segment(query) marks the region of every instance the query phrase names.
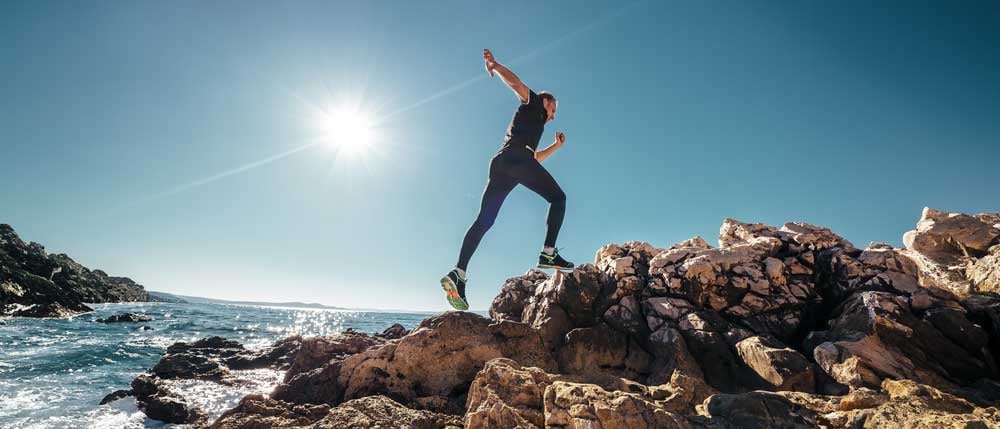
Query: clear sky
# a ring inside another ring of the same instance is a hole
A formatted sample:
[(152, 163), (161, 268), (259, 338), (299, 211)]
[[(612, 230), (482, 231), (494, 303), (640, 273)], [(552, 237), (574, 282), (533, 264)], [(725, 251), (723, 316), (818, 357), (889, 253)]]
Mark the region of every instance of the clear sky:
[[(378, 2), (7, 1), (0, 6), (0, 220), (53, 252), (66, 252), (85, 265), (134, 278), (149, 289), (225, 299), (308, 301), (342, 306), (426, 310), (448, 309), (437, 279), (454, 264), (463, 234), (476, 214), (488, 164), (519, 101), (499, 80), (485, 77), (481, 49), (489, 48), (533, 89), (552, 91), (560, 101), (557, 119), (547, 125), (543, 146), (561, 129), (568, 144), (544, 163), (568, 194), (568, 210), (559, 243), (568, 259), (589, 263), (600, 244), (640, 239), (663, 247), (698, 234), (713, 242), (723, 217), (774, 224), (799, 220), (830, 227), (861, 246), (876, 240), (900, 245), (902, 232), (913, 227), (923, 206), (962, 212), (1000, 211), (1000, 5), (996, 2), (721, 2), (717, 1), (563, 2)], [(544, 234), (546, 202), (522, 187), (513, 192), (469, 267), (471, 308), (486, 309), (504, 279), (533, 266)], [(328, 137), (318, 113), (347, 103), (371, 115), (376, 127), (371, 150), (353, 155), (316, 142)]]

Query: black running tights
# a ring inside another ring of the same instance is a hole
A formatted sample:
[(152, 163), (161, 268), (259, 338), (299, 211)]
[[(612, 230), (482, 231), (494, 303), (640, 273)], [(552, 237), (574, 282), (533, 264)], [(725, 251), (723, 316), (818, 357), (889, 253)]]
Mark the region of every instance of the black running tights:
[(525, 147), (504, 149), (492, 158), (490, 165), (488, 182), (483, 194), (479, 214), (466, 233), (460, 253), (457, 267), (464, 270), (483, 237), (493, 224), (506, 197), (517, 185), (521, 184), (543, 197), (550, 203), (547, 218), (547, 229), (544, 245), (548, 247), (554, 247), (565, 214), (566, 196), (556, 181), (539, 162), (535, 160), (533, 152)]

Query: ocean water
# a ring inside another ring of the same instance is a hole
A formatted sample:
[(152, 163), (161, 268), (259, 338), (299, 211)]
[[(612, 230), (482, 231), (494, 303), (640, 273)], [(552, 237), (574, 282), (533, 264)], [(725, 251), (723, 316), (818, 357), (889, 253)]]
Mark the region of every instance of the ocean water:
[[(332, 334), (351, 328), (363, 332), (380, 332), (394, 323), (399, 323), (410, 329), (432, 314), (323, 310), (213, 304), (124, 303), (91, 305), (96, 311), (69, 319), (46, 319), (12, 318), (0, 319), (0, 428), (160, 428), (183, 427), (145, 418), (131, 397), (102, 406), (97, 405), (105, 395), (119, 389), (128, 389), (132, 378), (155, 365), (170, 344), (216, 335), (240, 341), (246, 348), (258, 348), (295, 333), (307, 336)], [(172, 382), (170, 388), (198, 398), (198, 404), (214, 418), (237, 403), (244, 394), (270, 391), (283, 375), (278, 371), (258, 370), (245, 373), (253, 382), (237, 389), (222, 388), (214, 383), (188, 380)], [(107, 324), (93, 322), (98, 318), (129, 311), (144, 313), (156, 319), (146, 323)], [(153, 330), (141, 330), (142, 325), (150, 326)]]

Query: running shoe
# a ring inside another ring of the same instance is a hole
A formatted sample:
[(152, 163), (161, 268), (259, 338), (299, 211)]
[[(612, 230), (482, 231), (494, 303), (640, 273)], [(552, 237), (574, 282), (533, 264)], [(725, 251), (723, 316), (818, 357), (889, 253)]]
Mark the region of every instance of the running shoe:
[(465, 295), (466, 279), (461, 276), (457, 270), (452, 270), (445, 276), (440, 279), (441, 285), (445, 292), (448, 303), (455, 309), (462, 311), (468, 310), (468, 304)]
[(551, 256), (543, 252), (540, 253), (537, 266), (539, 268), (568, 269), (574, 269), (574, 264), (563, 259), (559, 254), (557, 248)]

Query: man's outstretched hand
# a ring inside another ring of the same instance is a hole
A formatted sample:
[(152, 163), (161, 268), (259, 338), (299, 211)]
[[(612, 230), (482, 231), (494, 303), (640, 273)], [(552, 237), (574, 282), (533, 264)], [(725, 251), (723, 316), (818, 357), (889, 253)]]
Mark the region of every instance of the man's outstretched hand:
[(485, 67), (491, 78), (494, 74), (494, 69), (497, 63), (492, 53), (489, 49), (484, 49), (483, 53), (483, 57), (485, 62)]
[(565, 144), (565, 134), (562, 132), (557, 131), (555, 134), (555, 139), (554, 144), (560, 147)]

